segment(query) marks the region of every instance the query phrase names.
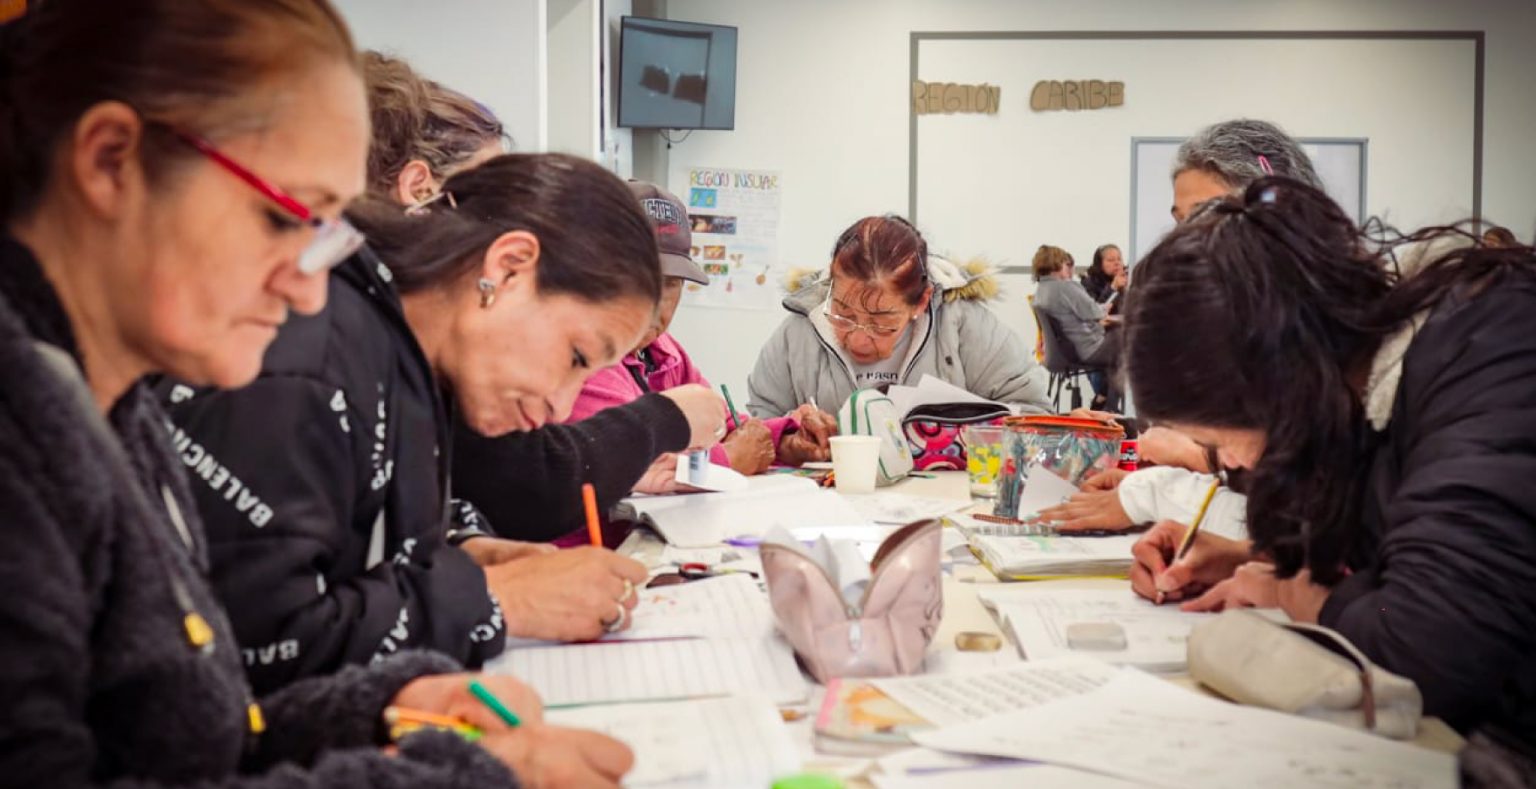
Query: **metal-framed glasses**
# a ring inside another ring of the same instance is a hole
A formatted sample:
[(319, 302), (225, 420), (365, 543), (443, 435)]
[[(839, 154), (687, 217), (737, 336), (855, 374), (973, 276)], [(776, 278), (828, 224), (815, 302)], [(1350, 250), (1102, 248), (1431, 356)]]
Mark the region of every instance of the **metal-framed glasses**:
[(847, 317), (833, 313), (830, 299), (823, 304), (823, 314), (834, 328), (844, 331), (861, 331), (872, 337), (879, 338), (887, 338), (895, 335), (903, 330), (905, 326), (887, 326), (876, 324), (869, 325), (861, 324)]
[(175, 128), (170, 129), (178, 139), (261, 193), (297, 220), (313, 229), (315, 234), (298, 259), (298, 269), (305, 274), (317, 274), (325, 272), (350, 256), (364, 243), (364, 236), (344, 219), (325, 220), (319, 217), (307, 206), (229, 157), (202, 138)]

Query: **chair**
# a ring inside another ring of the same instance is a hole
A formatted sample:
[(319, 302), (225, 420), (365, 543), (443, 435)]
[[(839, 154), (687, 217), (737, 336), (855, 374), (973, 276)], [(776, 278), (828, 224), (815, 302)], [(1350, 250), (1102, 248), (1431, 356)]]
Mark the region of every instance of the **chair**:
[(1064, 336), (1057, 320), (1032, 303), (1031, 310), (1034, 316), (1039, 334), (1044, 344), (1044, 365), (1050, 374), (1047, 397), (1052, 397), (1058, 412), (1062, 411), (1060, 402), (1062, 389), (1071, 390), (1071, 409), (1082, 408), (1081, 379), (1095, 368), (1082, 362), (1077, 355), (1076, 350)]

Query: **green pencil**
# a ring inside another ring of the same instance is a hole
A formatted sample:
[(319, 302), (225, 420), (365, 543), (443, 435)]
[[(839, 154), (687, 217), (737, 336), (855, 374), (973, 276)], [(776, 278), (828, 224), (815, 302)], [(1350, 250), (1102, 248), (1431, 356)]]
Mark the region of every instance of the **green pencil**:
[(509, 726), (514, 728), (520, 726), (521, 722), (517, 715), (510, 709), (488, 689), (477, 680), (472, 679), (469, 683), (469, 690), (474, 696), (499, 717)]
[(736, 411), (727, 387), (725, 384), (721, 384), (722, 393), (727, 404), (730, 417), (734, 429), (739, 429), (740, 425), (736, 415)]

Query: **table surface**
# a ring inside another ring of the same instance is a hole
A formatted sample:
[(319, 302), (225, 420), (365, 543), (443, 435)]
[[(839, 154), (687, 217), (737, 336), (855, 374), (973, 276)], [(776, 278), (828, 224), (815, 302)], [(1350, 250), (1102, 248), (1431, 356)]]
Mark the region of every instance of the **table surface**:
[[(991, 612), (982, 605), (977, 594), (979, 585), (998, 583), (994, 575), (979, 565), (957, 564), (944, 580), (944, 615), (929, 651), (929, 665), (941, 665), (946, 670), (961, 670), (998, 665), (1018, 654), (1017, 649)], [(969, 480), (964, 472), (931, 472), (931, 478), (912, 477), (883, 490), (914, 496), (970, 500)], [(847, 774), (869, 760), (826, 756), (815, 752), (811, 714), (790, 726), (807, 759), (807, 769), (823, 768)], [(1414, 742), (1420, 746), (1447, 752), (1459, 750), (1464, 740), (1453, 730), (1437, 718), (1425, 718)], [(655, 565), (663, 544), (653, 532), (637, 528), (619, 549), (650, 565)], [(955, 635), (962, 632), (983, 632), (996, 634), (1004, 640), (1004, 653), (963, 653), (954, 648)], [(1128, 589), (1129, 582), (1122, 579), (1081, 578), (1028, 582), (1038, 584), (1050, 584), (1063, 588), (1101, 588)], [(1184, 687), (1203, 690), (1188, 674), (1168, 674), (1161, 677)], [(808, 709), (813, 713), (819, 707), (821, 687), (817, 686)], [(976, 507), (982, 512), (990, 509), (990, 501), (977, 500)], [(849, 786), (867, 785), (856, 781)]]

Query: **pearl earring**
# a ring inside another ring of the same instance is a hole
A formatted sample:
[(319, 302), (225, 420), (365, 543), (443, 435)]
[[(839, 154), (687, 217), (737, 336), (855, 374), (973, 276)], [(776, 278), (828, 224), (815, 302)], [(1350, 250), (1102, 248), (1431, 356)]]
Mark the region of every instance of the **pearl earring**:
[(490, 308), (494, 302), (496, 295), (496, 286), (494, 282), (485, 278), (480, 278), (477, 283), (480, 294), (480, 304), (481, 308)]

